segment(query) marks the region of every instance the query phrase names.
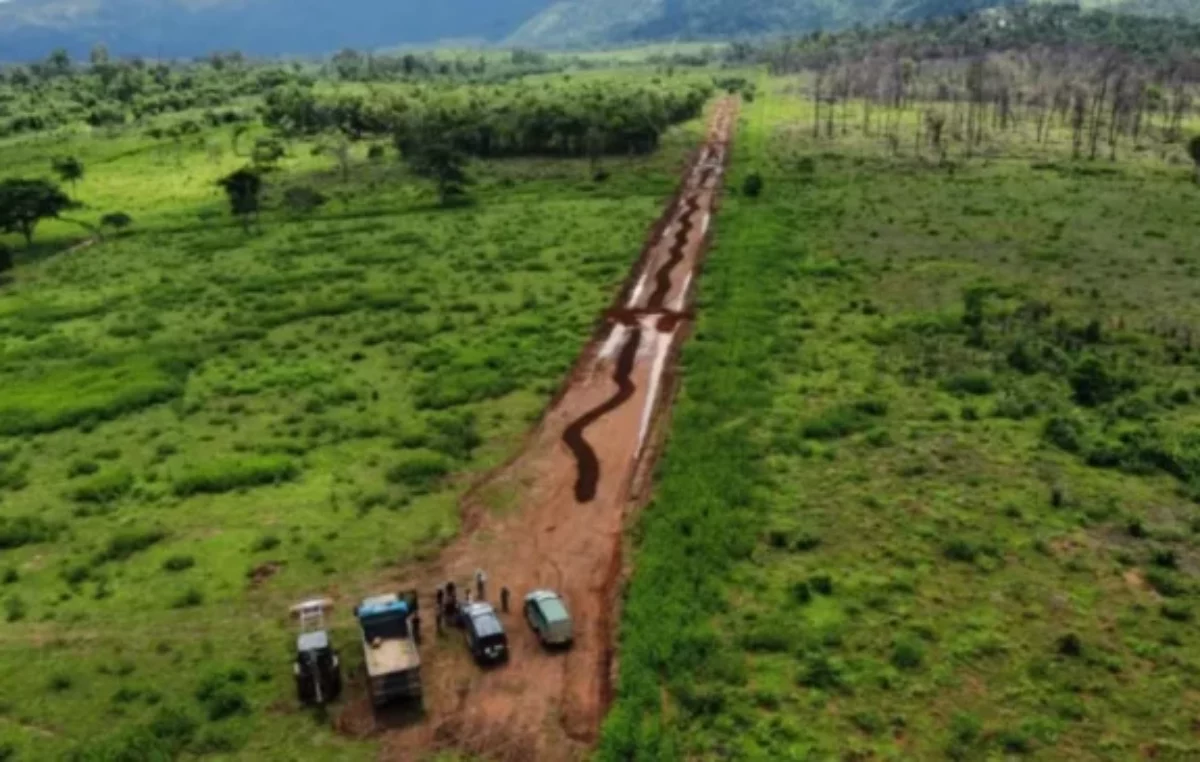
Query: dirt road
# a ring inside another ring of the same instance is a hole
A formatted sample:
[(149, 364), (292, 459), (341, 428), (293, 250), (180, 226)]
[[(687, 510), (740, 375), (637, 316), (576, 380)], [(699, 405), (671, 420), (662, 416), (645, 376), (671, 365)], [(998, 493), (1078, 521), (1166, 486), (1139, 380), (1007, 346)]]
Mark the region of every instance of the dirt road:
[[(364, 696), (352, 695), (337, 724), (351, 734), (382, 734), (382, 757), (387, 760), (417, 759), (439, 749), (453, 748), (495, 759), (560, 761), (582, 759), (595, 741), (611, 696), (618, 597), (622, 573), (622, 536), (628, 514), (657, 447), (658, 423), (669, 399), (678, 349), (687, 332), (691, 299), (725, 167), (727, 147), (736, 113), (735, 99), (718, 103), (704, 144), (688, 169), (677, 195), (655, 228), (628, 282), (525, 449), (515, 460), (476, 487), (466, 498), (464, 533), (436, 562), (415, 575), (423, 595), (448, 578), (464, 586), (478, 567), (486, 570), (489, 580), (488, 598), (497, 605), (501, 584), (512, 590), (513, 611), (504, 617), (512, 650), (508, 665), (483, 671), (471, 662), (457, 630), (435, 639), (432, 620), (425, 623), (424, 674), (426, 695), (424, 717), (374, 716)], [(566, 653), (548, 653), (539, 646), (520, 615), (524, 593), (541, 587), (555, 588), (565, 599), (575, 620), (576, 642)]]

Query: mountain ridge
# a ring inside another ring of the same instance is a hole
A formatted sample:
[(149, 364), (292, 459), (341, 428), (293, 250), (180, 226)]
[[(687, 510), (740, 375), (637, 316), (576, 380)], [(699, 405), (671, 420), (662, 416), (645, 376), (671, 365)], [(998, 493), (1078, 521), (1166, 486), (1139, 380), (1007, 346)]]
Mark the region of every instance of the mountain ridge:
[[(64, 48), (75, 58), (84, 58), (93, 45), (104, 42), (113, 54), (173, 58), (193, 57), (224, 50), (239, 50), (251, 56), (324, 55), (346, 47), (368, 50), (430, 44), (450, 40), (546, 48), (590, 47), (661, 40), (733, 38), (780, 33), (803, 33), (969, 12), (1010, 4), (1015, 0), (337, 0), (140, 0), (0, 0), (0, 60), (18, 61), (42, 58), (54, 48)], [(1077, 0), (1080, 7), (1162, 15), (1185, 14), (1200, 20), (1200, 3), (1195, 0)]]

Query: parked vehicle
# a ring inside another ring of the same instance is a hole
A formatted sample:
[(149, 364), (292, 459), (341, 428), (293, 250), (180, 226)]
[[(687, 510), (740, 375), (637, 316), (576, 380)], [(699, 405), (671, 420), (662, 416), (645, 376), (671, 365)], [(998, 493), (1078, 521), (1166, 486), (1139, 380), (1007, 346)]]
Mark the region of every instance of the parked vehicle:
[(481, 664), (493, 664), (507, 660), (509, 653), (507, 637), (503, 625), (490, 604), (480, 602), (461, 605), (460, 610), (460, 619), (463, 626), (468, 647), (477, 662)]
[(548, 590), (537, 590), (526, 595), (524, 609), (525, 617), (543, 645), (550, 646), (567, 646), (573, 642), (573, 624), (569, 613), (563, 601), (555, 592)]
[(331, 645), (325, 625), (325, 612), (332, 607), (332, 601), (325, 599), (313, 599), (291, 606), (291, 615), (300, 622), (293, 670), (299, 702), (306, 705), (322, 705), (337, 699), (342, 687), (342, 681), (339, 657)]
[(365, 598), (355, 610), (362, 632), (364, 653), (370, 693), (373, 704), (377, 707), (399, 700), (408, 699), (420, 700), (422, 693), (420, 668), (421, 660), (411, 625), (411, 617), (416, 611), (415, 594), (402, 598), (394, 593)]

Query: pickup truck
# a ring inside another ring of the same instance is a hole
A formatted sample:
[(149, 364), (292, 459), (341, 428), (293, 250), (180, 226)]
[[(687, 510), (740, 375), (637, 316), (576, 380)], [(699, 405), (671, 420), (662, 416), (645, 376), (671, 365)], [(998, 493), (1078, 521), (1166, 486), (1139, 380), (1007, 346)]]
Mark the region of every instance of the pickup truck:
[(406, 600), (395, 594), (386, 594), (365, 598), (355, 610), (362, 632), (366, 671), (373, 705), (378, 707), (400, 700), (420, 700), (422, 693), (420, 669), (421, 659), (410, 625), (410, 618), (416, 612), (412, 599)]

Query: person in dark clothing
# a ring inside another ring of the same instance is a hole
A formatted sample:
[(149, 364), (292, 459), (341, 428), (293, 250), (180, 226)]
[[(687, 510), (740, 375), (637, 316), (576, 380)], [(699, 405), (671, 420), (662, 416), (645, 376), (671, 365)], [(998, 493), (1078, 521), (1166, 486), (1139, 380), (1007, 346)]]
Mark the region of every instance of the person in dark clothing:
[(421, 645), (421, 619), (419, 614), (414, 613), (411, 618), (411, 625), (414, 642), (418, 645)]
[(475, 574), (476, 592), (477, 600), (482, 601), (486, 600), (486, 585), (487, 577), (485, 572), (481, 568), (476, 570)]
[(501, 607), (503, 613), (509, 613), (510, 595), (510, 591), (505, 585), (500, 589)]

